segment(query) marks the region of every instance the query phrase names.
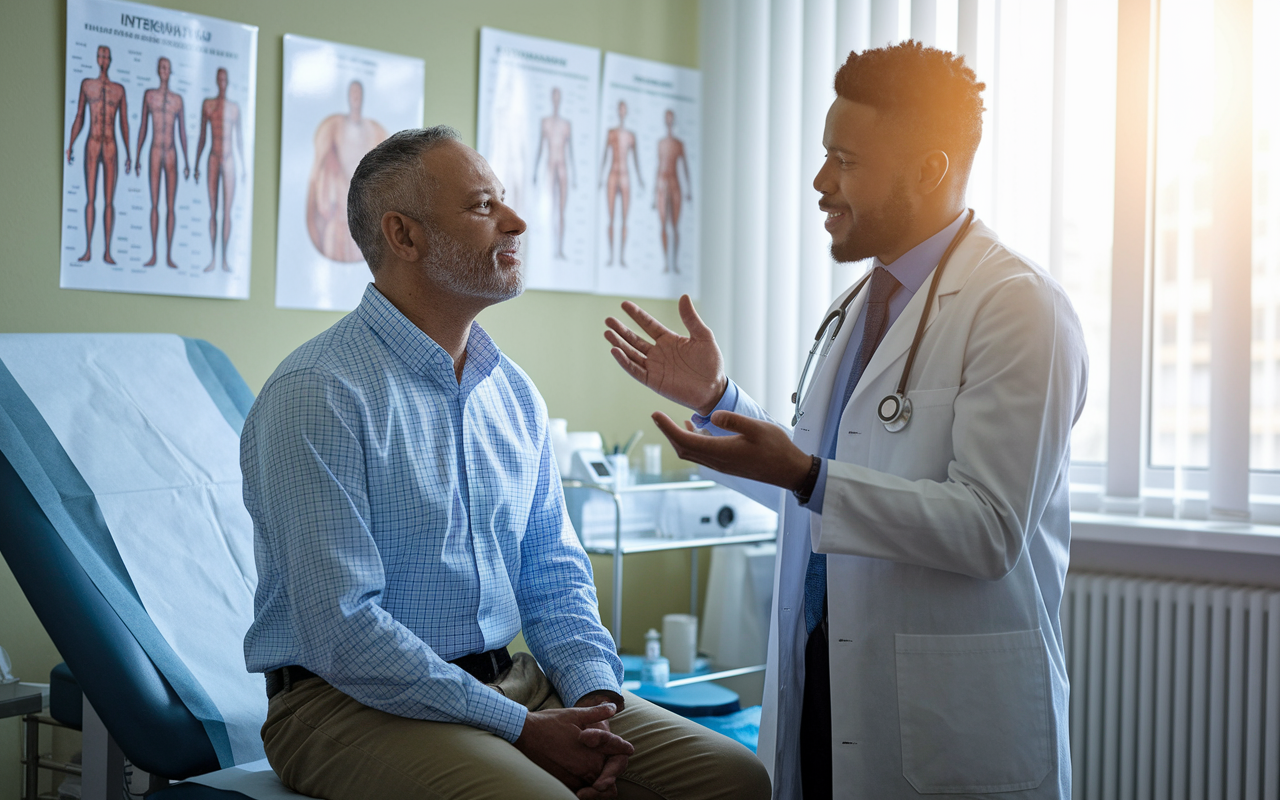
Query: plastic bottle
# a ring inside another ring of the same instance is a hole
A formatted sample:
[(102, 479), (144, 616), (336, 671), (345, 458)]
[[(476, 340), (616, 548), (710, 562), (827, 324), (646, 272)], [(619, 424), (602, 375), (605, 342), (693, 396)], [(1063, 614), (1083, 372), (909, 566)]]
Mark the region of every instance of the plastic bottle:
[(657, 630), (651, 628), (646, 635), (645, 656), (641, 671), (641, 683), (647, 685), (665, 687), (669, 680), (670, 674), (669, 660), (661, 655), (660, 634)]

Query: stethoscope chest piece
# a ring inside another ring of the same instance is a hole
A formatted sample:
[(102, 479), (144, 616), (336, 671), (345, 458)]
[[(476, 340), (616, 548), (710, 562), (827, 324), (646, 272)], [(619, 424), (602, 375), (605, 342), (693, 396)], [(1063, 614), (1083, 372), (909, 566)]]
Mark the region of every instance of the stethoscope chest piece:
[(912, 411), (912, 405), (910, 399), (897, 392), (884, 397), (880, 402), (877, 408), (877, 414), (879, 418), (889, 432), (898, 432), (905, 428), (909, 421)]

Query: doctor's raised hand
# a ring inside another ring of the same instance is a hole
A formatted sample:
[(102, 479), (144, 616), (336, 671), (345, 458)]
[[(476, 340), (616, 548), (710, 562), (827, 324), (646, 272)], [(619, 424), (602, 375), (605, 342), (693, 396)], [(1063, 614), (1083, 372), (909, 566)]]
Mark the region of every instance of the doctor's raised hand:
[(715, 437), (697, 432), (689, 422), (683, 429), (665, 413), (655, 412), (651, 417), (681, 458), (729, 474), (794, 490), (805, 482), (814, 459), (792, 444), (789, 432), (776, 424), (715, 408), (728, 386), (721, 353), (711, 329), (701, 320), (687, 294), (680, 297), (678, 308), (688, 336), (672, 331), (632, 301), (623, 302), (622, 308), (652, 341), (642, 337), (613, 316), (606, 319), (605, 339), (612, 345), (611, 354), (628, 374), (660, 395), (711, 419), (713, 424), (732, 435)]

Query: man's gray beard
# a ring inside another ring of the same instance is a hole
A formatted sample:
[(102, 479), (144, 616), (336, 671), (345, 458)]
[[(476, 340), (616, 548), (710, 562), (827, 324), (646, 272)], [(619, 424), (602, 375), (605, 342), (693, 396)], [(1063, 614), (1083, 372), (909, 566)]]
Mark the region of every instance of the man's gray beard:
[(841, 263), (860, 261), (894, 249), (902, 240), (914, 222), (914, 215), (906, 191), (905, 179), (899, 178), (891, 190), (883, 206), (870, 215), (862, 214), (857, 225), (848, 238), (841, 242), (831, 241), (831, 255), (834, 260)]
[(428, 251), (431, 255), (427, 267), (432, 273), (433, 280), (443, 288), (455, 294), (501, 302), (520, 295), (524, 288), (524, 274), (522, 266), (507, 271), (500, 267), (497, 260), (498, 252), (512, 247), (511, 239), (501, 240), (488, 251), (470, 250), (457, 240), (440, 231), (428, 229)]

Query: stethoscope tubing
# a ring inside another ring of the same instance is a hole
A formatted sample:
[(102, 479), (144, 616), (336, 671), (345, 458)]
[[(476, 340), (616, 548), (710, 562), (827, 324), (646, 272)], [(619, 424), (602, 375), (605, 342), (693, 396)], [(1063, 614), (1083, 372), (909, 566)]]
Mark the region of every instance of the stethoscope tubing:
[[(968, 232), (975, 216), (974, 210), (969, 209), (966, 219), (949, 244), (935, 268), (921, 315), (896, 392), (898, 410), (905, 408), (909, 411), (910, 405), (906, 398), (906, 388), (928, 321), (929, 311), (935, 299), (941, 275), (955, 250)], [(852, 289), (838, 308), (827, 314), (820, 326), (805, 362), (793, 399), (796, 409), (792, 422), (795, 427), (803, 413), (800, 409), (805, 383), (813, 359), (825, 336), (826, 331), (834, 320), (835, 326), (824, 349), (826, 355), (847, 318), (847, 308), (870, 278), (870, 271)], [(891, 420), (883, 420), (891, 432), (902, 429), (905, 425), (890, 429)]]

